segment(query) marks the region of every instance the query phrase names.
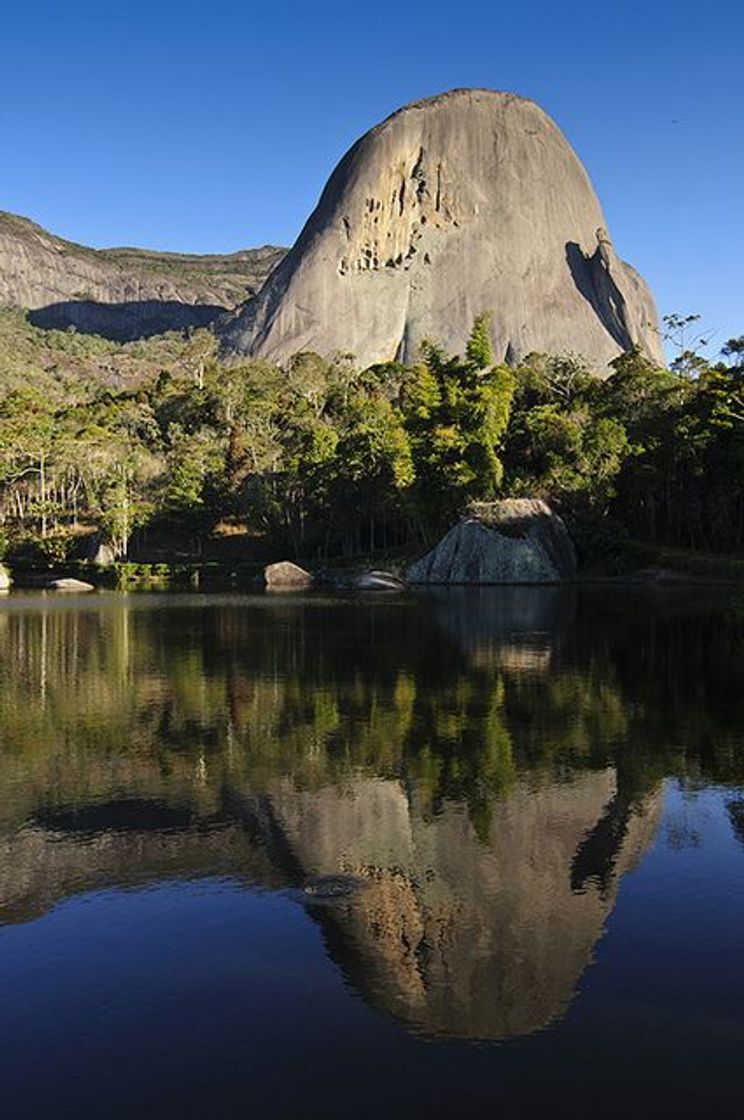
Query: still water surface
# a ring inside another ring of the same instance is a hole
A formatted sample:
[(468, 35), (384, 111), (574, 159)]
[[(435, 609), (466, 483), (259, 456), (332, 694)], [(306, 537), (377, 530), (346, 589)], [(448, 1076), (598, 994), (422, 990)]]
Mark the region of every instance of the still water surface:
[(75, 599), (12, 595), (0, 604), (0, 1095), (6, 1120), (279, 1117), (363, 1117), (696, 1115), (741, 1112), (744, 1039), (744, 599), (688, 592), (494, 589), (364, 598), (101, 595)]

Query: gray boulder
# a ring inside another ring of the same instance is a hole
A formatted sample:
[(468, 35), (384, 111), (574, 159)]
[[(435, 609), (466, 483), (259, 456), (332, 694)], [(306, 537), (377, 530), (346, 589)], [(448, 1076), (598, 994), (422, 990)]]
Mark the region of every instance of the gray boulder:
[(91, 540), (89, 544), (87, 559), (97, 566), (106, 567), (113, 565), (117, 559), (116, 553), (112, 545), (104, 540), (96, 534)]
[(340, 161), (293, 249), (275, 269), (256, 298), (218, 326), (225, 351), (283, 361), (299, 351), (351, 352), (362, 367), (391, 360), (416, 361), (422, 339), (436, 339), (450, 352), (462, 352), (477, 315), (490, 311), (496, 358), (514, 364), (532, 351), (580, 353), (596, 371), (607, 373), (608, 362), (635, 343), (663, 364), (657, 314), (652, 297), (642, 278), (615, 254), (601, 207), (584, 167), (555, 123), (535, 103), (513, 94), (479, 89), (459, 89), (405, 106), (363, 136)]
[(88, 592), (96, 590), (93, 584), (78, 579), (69, 577), (51, 579), (45, 586), (50, 590), (54, 590), (60, 592)]
[(266, 588), (271, 590), (280, 589), (290, 589), (294, 590), (311, 587), (313, 581), (313, 576), (303, 568), (289, 561), (282, 561), (268, 565), (263, 571), (263, 581)]
[(11, 588), (12, 580), (9, 570), (2, 564), (0, 564), (0, 592), (8, 591)]
[(405, 582), (392, 573), (376, 570), (360, 573), (353, 581), (352, 586), (354, 590), (371, 591), (400, 591), (405, 589)]
[(547, 584), (573, 578), (576, 572), (576, 556), (573, 544), (563, 521), (544, 501), (533, 499), (512, 499), (475, 506), (463, 520), (453, 527), (431, 551), (410, 566), (407, 576), (410, 583), (429, 584)]

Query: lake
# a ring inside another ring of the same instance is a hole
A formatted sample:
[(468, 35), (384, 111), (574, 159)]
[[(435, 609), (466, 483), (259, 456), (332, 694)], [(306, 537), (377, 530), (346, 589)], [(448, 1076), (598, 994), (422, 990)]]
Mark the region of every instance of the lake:
[(744, 1050), (744, 595), (695, 589), (641, 590), (609, 587), (459, 590), (366, 596), (9, 595), (0, 602), (0, 1088), (6, 1120), (285, 1117), (615, 1116), (722, 1114), (741, 1109), (741, 1057)]

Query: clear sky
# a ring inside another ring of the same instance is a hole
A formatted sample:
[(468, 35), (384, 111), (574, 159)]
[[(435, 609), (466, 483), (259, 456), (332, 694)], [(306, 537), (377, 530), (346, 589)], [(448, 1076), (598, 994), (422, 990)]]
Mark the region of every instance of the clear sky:
[(492, 87), (533, 97), (556, 119), (584, 162), (602, 201), (616, 250), (645, 274), (662, 312), (699, 312), (717, 347), (729, 336), (744, 333), (744, 3), (740, 0), (628, 0), (610, 3), (557, 0), (457, 0), (415, 3), (260, 0), (67, 0), (5, 3), (0, 17), (0, 208), (27, 215), (62, 236), (98, 247), (123, 244), (196, 252), (222, 252), (265, 243), (292, 243), (338, 158), (363, 131), (407, 101), (458, 86)]

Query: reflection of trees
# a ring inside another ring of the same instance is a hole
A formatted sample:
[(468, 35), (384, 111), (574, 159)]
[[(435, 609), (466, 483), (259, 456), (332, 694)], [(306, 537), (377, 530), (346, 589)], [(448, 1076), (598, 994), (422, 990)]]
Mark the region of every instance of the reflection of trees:
[[(534, 1029), (563, 1010), (613, 904), (618, 878), (644, 851), (658, 820), (660, 779), (668, 774), (743, 782), (741, 658), (726, 609), (672, 598), (665, 609), (633, 609), (620, 597), (501, 590), (465, 596), (428, 594), (421, 600), (220, 600), (99, 597), (79, 607), (53, 600), (37, 610), (10, 601), (0, 614), (0, 846), (0, 896), (7, 916), (22, 917), (100, 881), (136, 882), (164, 875), (231, 873), (271, 886), (300, 886), (307, 876), (352, 873), (368, 884), (357, 898), (316, 912), (332, 952), (368, 999), (428, 1031), (494, 1037)], [(738, 801), (731, 820), (740, 828)]]
[(741, 843), (744, 843), (744, 800), (733, 800), (727, 804), (727, 809), (734, 834)]
[(426, 598), (422, 604), (290, 602), (210, 605), (195, 599), (161, 611), (152, 600), (103, 599), (81, 609), (51, 603), (45, 610), (6, 609), (0, 616), (1, 777), (14, 794), (0, 808), (8, 824), (22, 820), (39, 805), (94, 799), (116, 789), (142, 794), (184, 796), (212, 812), (228, 784), (261, 786), (288, 772), (302, 788), (342, 782), (350, 773), (394, 777), (415, 788), (421, 813), (434, 815), (447, 800), (466, 804), (473, 821), (485, 827), (490, 809), (525, 771), (556, 777), (566, 767), (616, 768), (627, 800), (655, 784), (662, 774), (710, 774), (722, 781), (744, 777), (738, 734), (744, 712), (740, 658), (732, 658), (729, 636), (718, 609), (692, 611), (683, 604), (655, 612), (604, 609), (612, 618), (604, 627), (595, 603), (580, 600), (562, 617), (551, 590), (544, 618), (539, 616), (540, 592), (531, 591), (527, 628), (519, 632), (520, 609), (508, 610), (509, 593), (500, 590), (500, 611), (481, 611), (463, 635), (461, 605)]

